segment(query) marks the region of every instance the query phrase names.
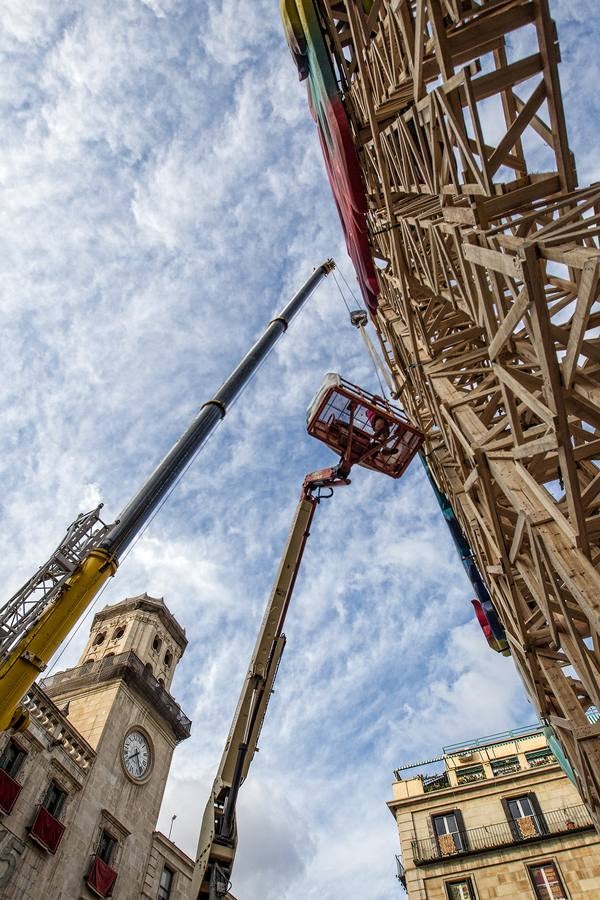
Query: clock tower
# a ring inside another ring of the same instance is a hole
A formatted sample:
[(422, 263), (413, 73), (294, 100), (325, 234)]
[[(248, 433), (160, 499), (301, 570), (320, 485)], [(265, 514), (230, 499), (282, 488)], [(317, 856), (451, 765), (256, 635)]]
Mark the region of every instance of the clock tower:
[[(139, 884), (143, 881), (148, 852), (159, 811), (174, 749), (179, 742), (189, 736), (191, 724), (169, 692), (176, 666), (187, 645), (185, 634), (162, 600), (143, 594), (104, 608), (95, 615), (87, 644), (76, 667), (57, 674), (41, 683), (43, 690), (97, 754), (89, 774), (85, 790), (85, 806), (89, 811), (90, 821), (79, 830), (92, 833), (95, 841), (102, 841), (104, 835), (115, 842), (114, 859), (119, 861), (121, 891), (125, 884)], [(72, 895), (66, 892), (65, 896), (78, 896), (75, 883)], [(77, 815), (86, 818), (84, 808)]]

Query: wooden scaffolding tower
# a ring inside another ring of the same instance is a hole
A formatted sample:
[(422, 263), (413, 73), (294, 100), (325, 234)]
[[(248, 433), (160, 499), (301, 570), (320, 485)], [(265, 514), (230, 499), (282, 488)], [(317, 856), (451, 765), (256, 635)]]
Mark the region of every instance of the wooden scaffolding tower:
[(380, 289), (373, 318), (402, 403), (425, 435), (429, 467), (464, 530), (504, 625), (513, 658), (538, 713), (553, 726), (574, 769), (583, 798), (600, 830), (600, 724), (587, 714), (600, 706), (600, 341), (599, 274), (600, 186), (577, 188), (574, 160), (568, 144), (558, 73), (559, 47), (547, 0), (314, 0), (314, 8), (356, 150), (366, 199), (368, 239)]

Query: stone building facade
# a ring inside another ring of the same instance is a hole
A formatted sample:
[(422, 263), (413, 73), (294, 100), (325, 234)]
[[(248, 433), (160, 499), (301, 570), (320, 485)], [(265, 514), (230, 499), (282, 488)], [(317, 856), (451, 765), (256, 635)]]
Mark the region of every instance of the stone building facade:
[[(530, 898), (536, 900), (582, 900), (600, 896), (600, 841), (579, 795), (553, 755), (539, 726), (475, 740), (467, 745), (447, 747), (439, 758), (398, 769), (389, 807), (397, 822), (402, 857), (398, 857), (398, 875), (411, 900), (491, 900), (495, 898)], [(427, 775), (432, 764), (436, 771)]]
[(193, 861), (155, 828), (175, 746), (190, 735), (191, 724), (169, 692), (175, 668), (187, 644), (185, 634), (162, 601), (144, 594), (103, 609), (95, 615), (87, 645), (77, 665), (34, 685), (25, 701), (31, 721), (24, 733), (0, 735), (0, 896), (5, 900), (75, 900), (112, 896), (117, 900), (183, 900), (189, 896)]

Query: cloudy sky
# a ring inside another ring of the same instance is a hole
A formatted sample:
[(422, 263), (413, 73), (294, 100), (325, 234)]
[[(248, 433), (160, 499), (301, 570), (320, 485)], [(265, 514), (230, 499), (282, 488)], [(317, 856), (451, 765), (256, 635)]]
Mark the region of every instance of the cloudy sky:
[[(285, 46), (275, 0), (217, 0), (209, 5), (178, 0), (29, 0), (3, 0), (0, 160), (3, 318), (0, 438), (2, 475), (2, 581), (7, 599), (50, 553), (75, 515), (103, 499), (108, 520), (119, 510), (271, 317), (319, 262), (332, 254), (353, 283), (305, 95)], [(393, 819), (386, 808), (394, 766), (436, 754), (447, 743), (529, 723), (535, 719), (510, 662), (489, 651), (470, 611), (472, 594), (418, 464), (398, 483), (364, 471), (318, 511), (286, 629), (288, 643), (251, 776), (240, 793), (239, 846), (233, 892), (247, 900), (336, 900), (340, 897), (392, 900), (400, 895), (392, 858), (398, 850)], [(333, 459), (327, 449), (304, 434), (304, 410), (325, 372), (334, 370), (373, 390), (378, 384), (332, 280), (326, 280), (105, 590), (99, 606), (145, 591), (164, 598), (191, 639), (172, 691), (194, 722), (192, 737), (177, 750), (161, 814), (162, 830), (177, 813), (173, 837), (193, 855), (200, 820), (303, 477)], [(596, 1), (553, 2), (563, 52), (562, 77), (569, 126), (582, 184), (599, 177)], [(74, 665), (85, 641), (87, 618), (54, 667)]]

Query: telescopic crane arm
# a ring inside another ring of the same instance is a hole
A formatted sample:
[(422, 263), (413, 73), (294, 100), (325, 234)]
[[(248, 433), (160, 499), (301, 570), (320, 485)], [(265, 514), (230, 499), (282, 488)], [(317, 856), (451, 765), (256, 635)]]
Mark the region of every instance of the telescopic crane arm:
[(262, 725), (285, 644), (283, 627), (315, 511), (322, 496), (330, 496), (333, 488), (351, 483), (338, 466), (312, 473), (305, 479), (301, 495), (268, 602), (222, 756), (202, 821), (191, 893), (192, 900), (216, 900), (226, 895), (237, 846), (236, 807), (239, 788), (245, 779), (256, 750)]
[(238, 792), (251, 764), (285, 643), (283, 627), (315, 510), (321, 498), (331, 496), (335, 487), (348, 484), (352, 466), (360, 465), (395, 478), (400, 478), (423, 442), (423, 434), (408, 421), (405, 415), (386, 400), (349, 383), (334, 373), (329, 373), (309, 407), (307, 415), (307, 432), (341, 456), (338, 465), (312, 473), (305, 478), (300, 499), (267, 606), (211, 793), (203, 817), (194, 871), (190, 900), (217, 900), (228, 897), (230, 877), (237, 847), (236, 807)]
[(150, 519), (216, 426), (226, 414), (229, 407), (318, 284), (335, 266), (333, 260), (328, 260), (317, 267), (298, 292), (269, 324), (261, 336), (212, 398), (202, 405), (198, 414), (127, 506), (113, 525), (107, 526), (99, 519), (98, 510), (77, 519), (51, 558), (0, 610), (0, 730), (12, 727), (26, 727), (26, 718), (19, 706), (21, 699), (110, 576), (116, 572), (120, 557)]

